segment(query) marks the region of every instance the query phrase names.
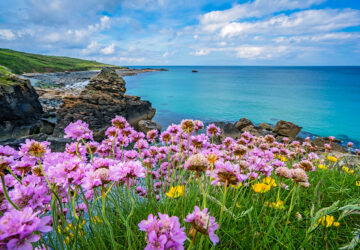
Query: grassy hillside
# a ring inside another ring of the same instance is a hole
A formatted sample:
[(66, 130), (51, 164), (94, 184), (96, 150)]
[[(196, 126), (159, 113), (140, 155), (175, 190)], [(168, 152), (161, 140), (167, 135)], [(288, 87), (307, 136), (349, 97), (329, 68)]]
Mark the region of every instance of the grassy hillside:
[(116, 67), (116, 66), (109, 65), (91, 61), (74, 58), (67, 57), (53, 56), (47, 56), (16, 51), (8, 49), (4, 49), (0, 48), (0, 64), (6, 67), (14, 73), (18, 74), (34, 72), (51, 72), (72, 71), (91, 70), (95, 69), (99, 69), (105, 66)]

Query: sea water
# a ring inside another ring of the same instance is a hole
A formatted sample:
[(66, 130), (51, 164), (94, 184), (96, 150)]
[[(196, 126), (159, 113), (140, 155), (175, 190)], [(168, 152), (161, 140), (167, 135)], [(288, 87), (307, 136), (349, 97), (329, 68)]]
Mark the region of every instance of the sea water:
[[(157, 68), (165, 68), (169, 71), (152, 72), (125, 77), (127, 90), (127, 94), (140, 96), (143, 100), (149, 100), (157, 111), (154, 120), (165, 127), (172, 123), (179, 123), (183, 118), (199, 119), (205, 122), (216, 121), (225, 121), (234, 122), (245, 116), (255, 123), (264, 122), (274, 124), (280, 119), (292, 122), (302, 127), (305, 131), (321, 136), (333, 136), (345, 140), (360, 141), (360, 132), (359, 128), (360, 120), (360, 67), (250, 67), (236, 66), (232, 67), (218, 66), (203, 66), (199, 67), (191, 66), (174, 66), (170, 67), (153, 67)], [(198, 70), (197, 74), (191, 71)]]

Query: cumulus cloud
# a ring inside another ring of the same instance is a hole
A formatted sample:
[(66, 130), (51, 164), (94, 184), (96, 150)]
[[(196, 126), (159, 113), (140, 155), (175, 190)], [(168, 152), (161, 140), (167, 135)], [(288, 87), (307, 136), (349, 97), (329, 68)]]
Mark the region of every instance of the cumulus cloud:
[(1, 39), (6, 40), (14, 40), (16, 36), (11, 30), (7, 29), (0, 29), (0, 41)]
[(284, 34), (291, 34), (325, 32), (333, 30), (337, 30), (348, 27), (356, 26), (360, 25), (360, 11), (348, 9), (343, 10), (335, 9), (328, 9), (324, 10), (309, 10), (297, 12), (290, 15), (281, 14), (273, 17), (267, 20), (263, 20), (255, 22), (234, 22), (222, 25), (219, 33), (221, 37), (232, 37), (244, 34), (269, 34), (273, 35)]
[(114, 53), (115, 51), (115, 45), (113, 42), (112, 44), (102, 49), (101, 48), (101, 53), (106, 54), (104, 55), (109, 55)]

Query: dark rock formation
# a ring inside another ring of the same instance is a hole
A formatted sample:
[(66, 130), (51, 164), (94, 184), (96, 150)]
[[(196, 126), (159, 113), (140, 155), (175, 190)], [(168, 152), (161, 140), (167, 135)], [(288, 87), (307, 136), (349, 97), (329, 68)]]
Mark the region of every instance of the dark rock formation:
[(0, 140), (4, 140), (30, 134), (36, 132), (37, 123), (41, 116), (43, 111), (40, 103), (38, 99), (38, 96), (34, 89), (31, 85), (29, 80), (21, 79), (14, 75), (10, 75), (5, 83), (0, 83)]
[(192, 73), (198, 73), (198, 71), (196, 70), (192, 70)]
[(230, 137), (234, 139), (240, 139), (241, 137), (241, 131), (238, 130), (233, 123), (218, 122), (214, 122), (215, 125), (221, 129), (221, 134), (215, 138), (215, 140), (218, 144), (219, 143), (225, 139), (226, 137)]
[(277, 122), (273, 129), (273, 132), (278, 134), (282, 136), (285, 136), (291, 139), (294, 139), (298, 134), (301, 130), (303, 128), (296, 125), (293, 123), (281, 120), (278, 122)]
[(151, 107), (150, 101), (143, 101), (138, 97), (125, 95), (125, 81), (118, 75), (114, 69), (104, 68), (98, 75), (92, 78), (84, 90), (80, 93), (78, 97), (74, 96), (70, 96), (64, 97), (63, 102), (57, 112), (57, 124), (54, 133), (54, 137), (62, 137), (64, 128), (70, 123), (79, 119), (88, 123), (90, 128), (94, 131), (94, 140), (100, 140), (104, 137), (104, 133), (107, 127), (111, 126), (111, 120), (117, 115), (124, 116), (135, 129), (139, 129), (139, 121), (144, 120), (151, 120), (155, 114), (155, 109)]

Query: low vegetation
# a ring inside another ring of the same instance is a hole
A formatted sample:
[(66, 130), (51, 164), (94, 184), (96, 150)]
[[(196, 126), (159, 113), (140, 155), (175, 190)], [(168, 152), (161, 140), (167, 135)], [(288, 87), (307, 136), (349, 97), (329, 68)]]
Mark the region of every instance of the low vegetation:
[(16, 51), (8, 49), (4, 49), (0, 48), (0, 64), (6, 67), (14, 73), (17, 74), (28, 73), (32, 73), (39, 72), (37, 73), (50, 72), (77, 71), (82, 71), (100, 69), (105, 66), (110, 67), (123, 68), (118, 66), (109, 65), (92, 61), (79, 59), (75, 58), (55, 56), (48, 56), (28, 53)]
[(147, 134), (136, 132), (123, 117), (116, 117), (106, 132), (106, 138), (100, 143), (93, 141), (93, 134), (86, 123), (79, 121), (70, 124), (65, 130), (65, 137), (70, 138), (74, 141), (67, 145), (65, 152), (51, 153), (47, 142), (26, 141), (17, 151), (8, 147), (0, 147), (0, 161), (2, 185), (0, 229), (1, 235), (0, 244), (11, 249), (36, 247), (57, 249), (188, 249), (351, 249), (357, 246), (360, 236), (359, 220), (360, 202), (360, 186), (358, 153), (338, 155), (331, 151), (331, 143), (325, 146), (326, 152), (315, 152), (308, 139), (303, 143), (291, 142), (286, 138), (281, 142), (276, 142), (273, 136), (255, 137), (246, 131), (238, 141), (227, 137), (219, 146), (213, 142), (221, 130), (212, 123), (207, 127), (206, 134), (200, 133), (205, 125), (199, 121), (185, 120), (179, 125), (172, 125), (159, 135), (157, 130), (151, 130)]

